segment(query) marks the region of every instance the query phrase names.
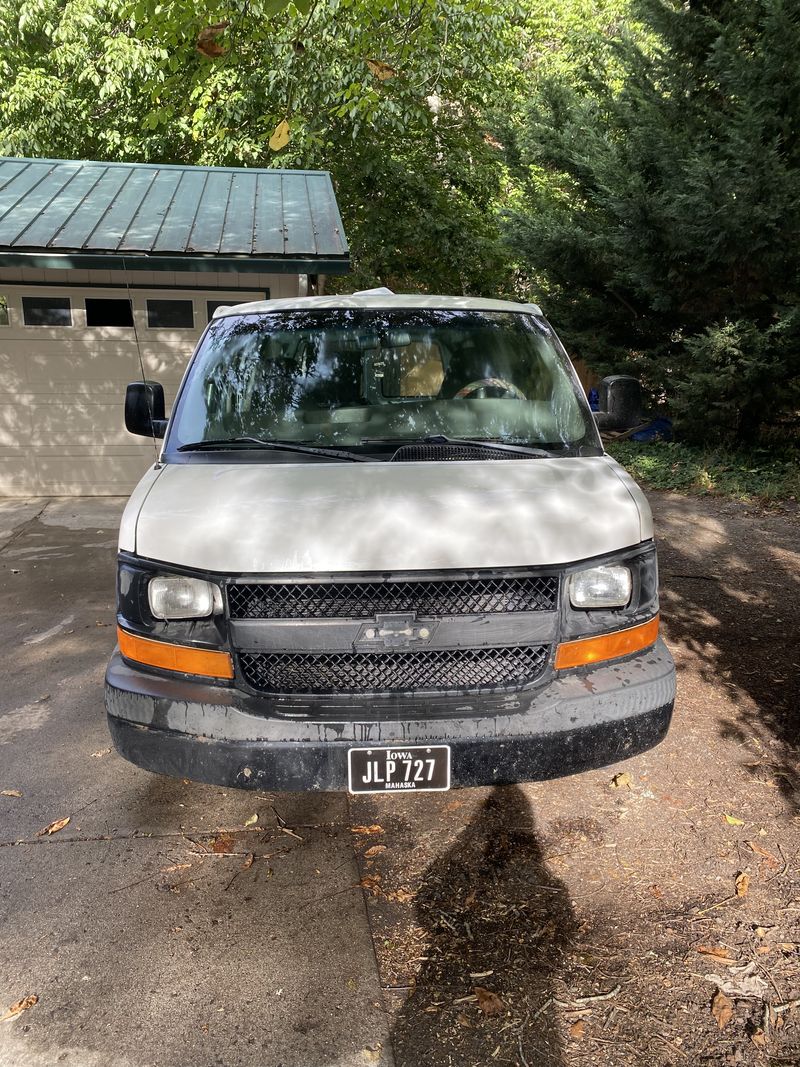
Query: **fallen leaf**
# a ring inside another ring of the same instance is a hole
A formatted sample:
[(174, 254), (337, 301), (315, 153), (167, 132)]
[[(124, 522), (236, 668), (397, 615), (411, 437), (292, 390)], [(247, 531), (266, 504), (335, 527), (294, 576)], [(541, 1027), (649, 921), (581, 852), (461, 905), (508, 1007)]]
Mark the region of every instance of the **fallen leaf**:
[(387, 850), (387, 846), (378, 844), (367, 849), (364, 854), (366, 858), (370, 858), (379, 855)]
[(199, 32), (196, 43), (197, 50), (209, 58), (216, 58), (224, 55), (228, 52), (228, 48), (222, 45), (216, 40), (230, 24), (226, 21), (221, 22), (204, 28)]
[(414, 893), (408, 889), (402, 888), (392, 891), (385, 894), (387, 900), (396, 902), (407, 903), (414, 899)]
[(475, 906), (477, 894), (477, 890), (472, 889), (465, 899), (464, 903), (464, 907), (469, 909)]
[(19, 798), (23, 795), (21, 791), (14, 789), (5, 789), (0, 791), (0, 795), (8, 797)]
[(240, 870), (246, 870), (253, 866), (255, 859), (254, 853), (248, 853), (243, 862)]
[(366, 62), (369, 69), (372, 74), (381, 81), (385, 81), (396, 77), (398, 73), (397, 70), (387, 63), (380, 60), (368, 59)]
[(385, 831), (379, 824), (373, 824), (368, 826), (356, 826), (350, 827), (350, 832), (359, 835), (368, 835), (381, 834)]
[(37, 832), (36, 836), (49, 836), (58, 832), (68, 825), (72, 818), (68, 816), (53, 822), (46, 827)]
[(472, 1024), (468, 1017), (462, 1013), (459, 1013), (456, 1018), (457, 1024), (465, 1028), (471, 1028)]
[(746, 872), (741, 872), (736, 876), (735, 883), (735, 891), (737, 896), (742, 897), (746, 896), (748, 894), (750, 882), (750, 877)]
[(31, 1008), (38, 1003), (39, 997), (35, 994), (30, 994), (12, 1005), (4, 1016), (0, 1017), (0, 1022), (10, 1019)]
[(647, 888), (651, 895), (657, 899), (663, 899), (664, 895), (662, 888), (656, 884), (651, 885)]
[(244, 826), (247, 827), (255, 825), (258, 821), (258, 815), (254, 814), (244, 821)]
[(586, 1021), (581, 1019), (573, 1023), (570, 1027), (570, 1036), (574, 1039), (579, 1040), (583, 1038), (586, 1027)]
[(694, 948), (697, 952), (711, 957), (719, 962), (727, 964), (735, 963), (736, 959), (731, 953), (729, 949), (721, 945), (698, 945)]
[(739, 999), (763, 999), (769, 988), (765, 980), (755, 973), (758, 966), (754, 960), (745, 965), (730, 968), (728, 977), (723, 978), (715, 974), (706, 974), (704, 978), (718, 987), (720, 991), (729, 996)]
[(776, 857), (757, 843), (749, 840), (748, 844), (752, 851), (763, 858), (764, 862), (763, 866), (776, 871), (780, 865)]
[(711, 1007), (712, 1014), (718, 1025), (720, 1031), (730, 1022), (733, 1017), (733, 1003), (722, 991), (718, 991), (714, 996)]
[(381, 880), (381, 876), (378, 873), (373, 875), (365, 875), (359, 883), (359, 886), (374, 895), (378, 895), (380, 893), (379, 884)]
[(290, 129), (288, 121), (284, 118), (276, 127), (268, 142), (270, 149), (277, 152), (287, 145), (290, 139)]
[(757, 1028), (750, 1036), (752, 1041), (757, 1047), (762, 1048), (766, 1046), (767, 1040), (764, 1032), (761, 1028)]
[(211, 851), (216, 854), (229, 854), (233, 852), (236, 844), (233, 837), (228, 834), (220, 834), (211, 841)]
[(499, 996), (495, 993), (481, 986), (474, 986), (473, 991), (477, 998), (478, 1006), (481, 1011), (486, 1015), (493, 1015), (503, 1013), (505, 1009), (505, 1005)]
[(613, 776), (610, 783), (611, 788), (621, 789), (622, 788), (633, 789), (633, 782), (629, 772), (621, 772)]
[(741, 826), (745, 825), (744, 821), (734, 816), (724, 813), (724, 818), (727, 823), (732, 826)]

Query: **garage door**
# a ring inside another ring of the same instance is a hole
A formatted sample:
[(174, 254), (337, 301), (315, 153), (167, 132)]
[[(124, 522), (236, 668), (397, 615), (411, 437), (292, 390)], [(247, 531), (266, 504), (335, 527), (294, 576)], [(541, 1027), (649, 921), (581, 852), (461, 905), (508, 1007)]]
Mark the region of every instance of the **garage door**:
[(142, 376), (137, 345), (137, 335), (146, 377), (162, 382), (170, 406), (193, 349), (215, 306), (265, 298), (265, 290), (76, 288), (0, 284), (0, 496), (89, 495), (128, 494), (155, 456), (152, 442), (129, 435), (122, 424), (125, 384)]

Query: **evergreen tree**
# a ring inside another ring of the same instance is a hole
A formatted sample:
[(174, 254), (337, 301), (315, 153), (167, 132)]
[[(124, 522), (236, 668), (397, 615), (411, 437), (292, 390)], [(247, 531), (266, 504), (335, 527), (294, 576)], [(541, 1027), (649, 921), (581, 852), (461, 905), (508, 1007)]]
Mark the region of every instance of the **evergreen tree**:
[(621, 37), (610, 59), (594, 52), (580, 77), (546, 76), (537, 83), (522, 146), (527, 169), (523, 207), (508, 216), (509, 235), (534, 286), (544, 285), (550, 315), (564, 331), (575, 352), (601, 371), (631, 369), (668, 398), (686, 436), (699, 440), (745, 441), (756, 439), (764, 423), (800, 410), (800, 308), (797, 303), (800, 256), (800, 6), (794, 0), (638, 0), (633, 9), (645, 32)]

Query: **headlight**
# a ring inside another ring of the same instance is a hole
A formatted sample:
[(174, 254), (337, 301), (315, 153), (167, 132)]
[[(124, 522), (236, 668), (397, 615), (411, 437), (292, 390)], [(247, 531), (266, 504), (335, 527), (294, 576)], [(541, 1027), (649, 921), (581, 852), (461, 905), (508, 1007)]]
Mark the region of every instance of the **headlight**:
[(571, 604), (575, 608), (587, 610), (605, 608), (617, 608), (626, 606), (630, 600), (632, 587), (631, 572), (627, 566), (619, 565), (602, 565), (572, 574), (569, 580), (569, 595)]
[(218, 586), (203, 580), (187, 577), (155, 577), (150, 580), (148, 587), (148, 599), (151, 612), (155, 617), (163, 620), (201, 618), (209, 616), (216, 610), (221, 610), (221, 591)]

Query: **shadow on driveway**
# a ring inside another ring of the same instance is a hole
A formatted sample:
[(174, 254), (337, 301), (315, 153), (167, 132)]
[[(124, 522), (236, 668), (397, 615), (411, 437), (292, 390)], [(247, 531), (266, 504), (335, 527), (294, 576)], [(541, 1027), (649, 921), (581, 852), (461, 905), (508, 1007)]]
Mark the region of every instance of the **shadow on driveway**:
[[(533, 1067), (559, 1067), (567, 1063), (552, 1001), (554, 978), (561, 974), (564, 954), (574, 935), (575, 921), (566, 889), (544, 863), (531, 809), (520, 787), (494, 788), (449, 850), (436, 858), (423, 875), (417, 899), (417, 922), (426, 931), (429, 947), (414, 990), (396, 1018), (393, 1039), (397, 1067), (490, 1064), (496, 1049), (503, 1047), (502, 1062), (527, 1062)], [(462, 1001), (477, 986), (497, 995), (503, 1002), (495, 1014), (485, 1014), (473, 1000)], [(513, 1029), (509, 1028), (507, 1009), (512, 1010)]]
[(704, 500), (667, 495), (651, 497), (658, 530), (663, 612), (666, 630), (680, 676), (687, 669), (697, 673), (706, 687), (700, 695), (694, 682), (692, 692), (681, 692), (678, 699), (703, 699), (708, 719), (724, 708), (718, 727), (722, 738), (742, 745), (742, 763), (753, 776), (770, 775), (791, 811), (800, 811), (800, 652), (800, 526), (783, 516), (749, 513), (744, 506), (714, 499)]

